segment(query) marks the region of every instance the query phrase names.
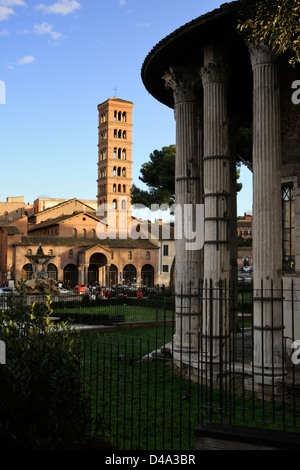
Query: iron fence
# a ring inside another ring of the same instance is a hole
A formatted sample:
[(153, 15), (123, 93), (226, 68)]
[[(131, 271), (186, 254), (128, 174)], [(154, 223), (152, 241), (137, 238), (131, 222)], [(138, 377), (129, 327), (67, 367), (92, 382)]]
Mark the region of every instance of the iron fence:
[(229, 425), (246, 425), (253, 429), (262, 428), (292, 432), (300, 432), (300, 349), (299, 296), (299, 291), (292, 282), (289, 287), (281, 285), (279, 289), (263, 285), (254, 291), (251, 287), (240, 286), (237, 294), (230, 286), (219, 282), (217, 288), (210, 283), (201, 285), (196, 294), (181, 292), (174, 297), (174, 321), (169, 323), (166, 309), (161, 323), (154, 323), (143, 329), (125, 329), (125, 323), (115, 331), (98, 331), (92, 334), (86, 333), (82, 336), (83, 355), (82, 360), (86, 387), (89, 392), (92, 417), (99, 419), (119, 449), (190, 450), (194, 448), (194, 430), (197, 425), (207, 423), (217, 423)]
[[(271, 283), (253, 289), (252, 284), (239, 284), (237, 292), (230, 284), (206, 282), (192, 288), (182, 289), (174, 295), (153, 294), (141, 299), (118, 297), (107, 299), (97, 299), (71, 295), (52, 299), (53, 319), (61, 320), (69, 319), (81, 332), (81, 364), (85, 393), (89, 400), (91, 417), (96, 427), (109, 436), (119, 450), (191, 450), (195, 448), (194, 431), (197, 426), (209, 423), (231, 426), (238, 425), (248, 426), (255, 433), (258, 428), (300, 433), (300, 288), (296, 282), (284, 280), (278, 287)], [(1, 308), (9, 308), (10, 304), (30, 304), (33, 298), (0, 298)]]

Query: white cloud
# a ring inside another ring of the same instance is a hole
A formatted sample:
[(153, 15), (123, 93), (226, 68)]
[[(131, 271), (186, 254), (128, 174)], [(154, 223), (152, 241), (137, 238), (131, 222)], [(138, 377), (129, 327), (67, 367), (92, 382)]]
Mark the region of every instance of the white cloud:
[(124, 0), (119, 0), (119, 5), (121, 6), (126, 4), (126, 1)]
[(135, 26), (137, 27), (146, 28), (150, 27), (150, 23), (149, 22), (147, 23), (140, 23)]
[(77, 10), (81, 8), (81, 4), (75, 0), (58, 0), (57, 2), (52, 5), (48, 6), (41, 4), (37, 5), (36, 8), (44, 12), (45, 13), (49, 13), (65, 15), (72, 13)]
[(18, 6), (26, 6), (26, 3), (22, 0), (0, 0), (0, 5), (3, 6), (9, 7)]
[(31, 55), (29, 56), (25, 56), (17, 61), (17, 64), (20, 65), (26, 65), (34, 62), (35, 60), (35, 58)]
[(11, 15), (15, 14), (13, 9), (5, 6), (0, 6), (0, 21), (3, 21), (8, 19), (10, 15)]
[(22, 0), (0, 0), (0, 21), (8, 20), (10, 16), (15, 14), (15, 13), (12, 7), (17, 6), (26, 6), (26, 3)]
[(53, 25), (46, 22), (42, 22), (44, 23), (34, 25), (34, 33), (38, 35), (40, 35), (49, 34), (52, 38), (56, 40), (61, 38), (64, 36), (60, 33), (55, 31), (53, 31)]
[(4, 29), (0, 31), (0, 36), (6, 36), (10, 35), (9, 31), (8, 31), (5, 29)]

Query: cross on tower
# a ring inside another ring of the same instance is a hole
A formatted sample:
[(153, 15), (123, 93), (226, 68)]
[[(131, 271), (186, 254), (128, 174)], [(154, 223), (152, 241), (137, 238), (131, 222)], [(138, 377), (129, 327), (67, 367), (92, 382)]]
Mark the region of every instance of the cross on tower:
[(116, 97), (117, 92), (116, 94), (117, 91), (117, 88), (116, 87), (114, 88), (115, 94), (115, 99), (117, 96)]

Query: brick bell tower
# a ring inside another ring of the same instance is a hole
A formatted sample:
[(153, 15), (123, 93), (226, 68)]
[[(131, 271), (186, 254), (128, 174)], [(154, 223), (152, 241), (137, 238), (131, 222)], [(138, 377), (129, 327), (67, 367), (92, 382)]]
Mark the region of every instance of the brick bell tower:
[(97, 181), (98, 189), (97, 198), (99, 210), (105, 204), (112, 210), (111, 214), (116, 217), (116, 225), (118, 232), (122, 228), (127, 228), (131, 220), (131, 195), (132, 173), (132, 115), (133, 103), (125, 100), (120, 99), (115, 96), (98, 105), (98, 115), (99, 119), (98, 134), (98, 177)]

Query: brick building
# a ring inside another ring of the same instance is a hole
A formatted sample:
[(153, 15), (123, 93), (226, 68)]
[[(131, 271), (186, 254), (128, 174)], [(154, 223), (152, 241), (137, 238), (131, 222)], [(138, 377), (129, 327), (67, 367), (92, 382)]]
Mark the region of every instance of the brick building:
[[(93, 283), (109, 286), (118, 283), (141, 282), (146, 285), (169, 284), (174, 256), (173, 238), (166, 240), (159, 236), (152, 240), (148, 233), (148, 225), (131, 216), (131, 201), (130, 197), (132, 157), (132, 113), (133, 103), (114, 97), (99, 105), (97, 200), (37, 198), (32, 205), (25, 205), (22, 198), (8, 198), (7, 203), (0, 203), (0, 285), (10, 282), (17, 285), (18, 280), (32, 277), (32, 267), (26, 255), (35, 254), (40, 242), (45, 253), (56, 256), (48, 266), (48, 276), (69, 285)], [(112, 237), (105, 233), (116, 219), (116, 236)]]

